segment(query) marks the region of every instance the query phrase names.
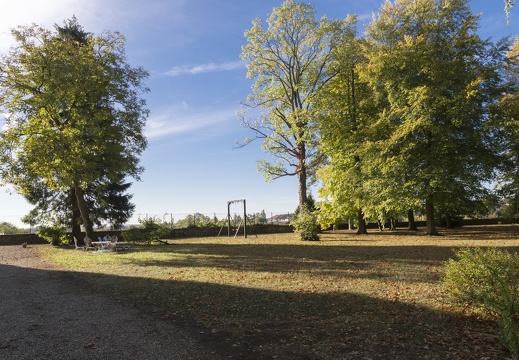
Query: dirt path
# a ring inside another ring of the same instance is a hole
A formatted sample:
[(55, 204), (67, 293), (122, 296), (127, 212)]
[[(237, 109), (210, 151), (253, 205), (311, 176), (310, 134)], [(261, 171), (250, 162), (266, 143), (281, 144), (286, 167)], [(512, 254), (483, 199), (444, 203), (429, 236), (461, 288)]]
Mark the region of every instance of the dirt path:
[(0, 246), (0, 358), (7, 359), (185, 359), (219, 359), (218, 355), (210, 352), (178, 328), (165, 322), (152, 318), (121, 302), (96, 293), (88, 284), (82, 282), (78, 276), (63, 270), (41, 258), (35, 246), (30, 246), (25, 249), (19, 246)]

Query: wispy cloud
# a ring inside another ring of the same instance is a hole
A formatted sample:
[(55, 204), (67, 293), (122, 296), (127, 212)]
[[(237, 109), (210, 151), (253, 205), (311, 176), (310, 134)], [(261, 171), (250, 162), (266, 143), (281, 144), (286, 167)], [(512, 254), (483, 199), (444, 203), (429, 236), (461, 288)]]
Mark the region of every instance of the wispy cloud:
[(98, 8), (105, 8), (104, 4), (102, 0), (54, 0), (51, 2), (43, 2), (40, 0), (26, 0), (22, 1), (11, 1), (5, 3), (0, 14), (0, 51), (6, 51), (14, 42), (14, 38), (10, 35), (10, 30), (19, 26), (30, 26), (34, 23), (42, 26), (52, 31), (54, 24), (62, 25), (64, 20), (69, 19), (74, 15), (77, 17), (81, 25), (89, 32), (99, 32), (105, 29), (97, 26), (100, 21), (96, 17), (93, 11)]
[(160, 113), (150, 117), (147, 122), (146, 129), (146, 136), (148, 139), (169, 136), (181, 135), (186, 136), (197, 133), (203, 130), (206, 132), (211, 132), (216, 135), (218, 132), (213, 130), (223, 123), (236, 120), (236, 108), (228, 109), (192, 111), (185, 102), (180, 105), (166, 109), (161, 110)]
[[(54, 24), (62, 25), (64, 20), (69, 19), (74, 15), (87, 32), (98, 34), (105, 30), (115, 30), (120, 31), (127, 37), (137, 38), (137, 35), (151, 37), (146, 31), (153, 30), (155, 38), (159, 28), (164, 32), (163, 28), (165, 23), (170, 24), (177, 32), (190, 27), (190, 23), (186, 19), (188, 14), (185, 8), (190, 0), (158, 1), (145, 2), (138, 0), (113, 0), (109, 1), (97, 0), (55, 0), (51, 1), (31, 0), (5, 1), (2, 5), (2, 10), (0, 14), (0, 51), (6, 51), (14, 42), (13, 38), (10, 33), (10, 29), (35, 23), (53, 31)], [(179, 37), (183, 41), (186, 36)]]
[(238, 69), (245, 68), (245, 61), (230, 61), (232, 62), (218, 63), (211, 63), (195, 65), (178, 66), (174, 67), (165, 74), (168, 76), (170, 76), (191, 75), (206, 73), (219, 72), (226, 71), (230, 71)]

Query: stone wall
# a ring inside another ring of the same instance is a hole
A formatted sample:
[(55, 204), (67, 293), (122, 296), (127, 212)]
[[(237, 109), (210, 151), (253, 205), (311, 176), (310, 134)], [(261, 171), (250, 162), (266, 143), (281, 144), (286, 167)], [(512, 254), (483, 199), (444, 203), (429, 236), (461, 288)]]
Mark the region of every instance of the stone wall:
[(49, 243), (45, 240), (39, 237), (35, 234), (18, 234), (14, 235), (0, 235), (0, 245), (20, 245), (24, 242), (27, 242), (29, 244), (47, 244)]
[[(172, 229), (171, 235), (170, 239), (176, 239), (198, 237), (215, 237), (219, 235), (223, 237), (228, 236), (228, 230), (225, 226), (220, 233), (220, 228), (196, 228)], [(46, 240), (40, 238), (35, 234), (18, 234), (14, 235), (0, 235), (0, 245), (20, 245), (24, 242), (31, 244), (48, 244)], [(292, 226), (284, 225), (277, 225), (269, 224), (267, 225), (255, 225), (247, 227), (248, 236), (252, 236), (262, 234), (287, 233), (293, 232)], [(463, 225), (481, 225), (514, 224), (519, 223), (519, 219), (509, 219), (499, 218), (497, 219), (467, 219), (463, 220)], [(125, 241), (121, 231), (100, 231), (95, 234), (102, 237), (106, 235), (112, 236), (117, 235), (120, 241)], [(396, 228), (407, 228), (407, 222), (399, 222)], [(417, 222), (417, 226), (422, 227), (426, 226), (426, 222)], [(238, 232), (237, 236), (243, 236), (243, 227)], [(370, 223), (368, 227), (373, 229), (378, 226)], [(235, 236), (235, 229), (231, 229), (231, 236)], [(340, 229), (347, 229), (347, 224), (344, 224)], [(82, 238), (86, 235), (82, 232)]]
[[(0, 245), (20, 245), (24, 242), (27, 242), (29, 244), (49, 244), (46, 240), (41, 238), (36, 234), (15, 234), (13, 235), (0, 235)], [(96, 232), (96, 236), (104, 237), (106, 235), (117, 235), (120, 239), (121, 235), (121, 231), (99, 231), (101, 232)], [(82, 233), (81, 237), (84, 238), (85, 234)]]
[[(172, 229), (171, 235), (170, 239), (176, 239), (198, 237), (217, 237), (220, 231), (220, 228), (186, 228), (184, 229)], [(48, 244), (47, 241), (37, 236), (37, 234), (18, 234), (14, 235), (0, 235), (0, 245), (20, 245), (24, 242), (31, 244)], [(288, 233), (293, 232), (293, 228), (291, 226), (281, 225), (257, 225), (253, 226), (248, 226), (247, 229), (248, 235), (280, 233)], [(121, 231), (100, 231), (95, 233), (97, 237), (103, 237), (107, 235), (111, 236), (115, 235), (119, 237), (119, 241), (124, 241), (124, 237)], [(221, 231), (220, 236), (228, 236), (228, 230), (225, 226)], [(243, 227), (238, 232), (237, 236), (243, 236)], [(235, 229), (231, 229), (231, 236), (234, 236), (236, 231)], [(83, 232), (80, 238), (84, 238), (85, 234)]]
[[(229, 231), (227, 227), (219, 228), (214, 227), (208, 228), (200, 228), (192, 227), (194, 228), (172, 229), (171, 237), (174, 239), (177, 238), (204, 237), (228, 236)], [(278, 233), (289, 233), (293, 232), (293, 228), (291, 226), (283, 225), (254, 225), (250, 226), (247, 226), (247, 235), (269, 234)], [(238, 232), (237, 236), (243, 236), (243, 226)], [(235, 236), (236, 232), (234, 227), (231, 231), (231, 236)]]

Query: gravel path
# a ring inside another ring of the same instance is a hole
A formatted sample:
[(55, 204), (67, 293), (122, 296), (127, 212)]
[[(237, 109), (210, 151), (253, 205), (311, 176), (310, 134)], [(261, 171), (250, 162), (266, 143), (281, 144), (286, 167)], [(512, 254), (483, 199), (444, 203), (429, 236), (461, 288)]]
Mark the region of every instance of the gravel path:
[(65, 271), (41, 258), (35, 246), (25, 248), (18, 246), (0, 246), (0, 359), (7, 359), (159, 359), (220, 359), (218, 355), (210, 352), (175, 326), (140, 313), (135, 309), (115, 300), (94, 292), (88, 285), (81, 282), (79, 277)]

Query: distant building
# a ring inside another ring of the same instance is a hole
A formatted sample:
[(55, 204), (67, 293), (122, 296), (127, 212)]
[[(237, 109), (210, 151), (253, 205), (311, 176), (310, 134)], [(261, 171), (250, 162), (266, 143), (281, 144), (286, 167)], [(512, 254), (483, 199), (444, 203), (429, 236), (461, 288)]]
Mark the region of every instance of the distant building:
[(289, 218), (289, 214), (281, 214), (279, 215), (274, 215), (270, 218), (268, 219), (268, 223), (272, 224), (281, 225), (287, 225), (290, 223)]

